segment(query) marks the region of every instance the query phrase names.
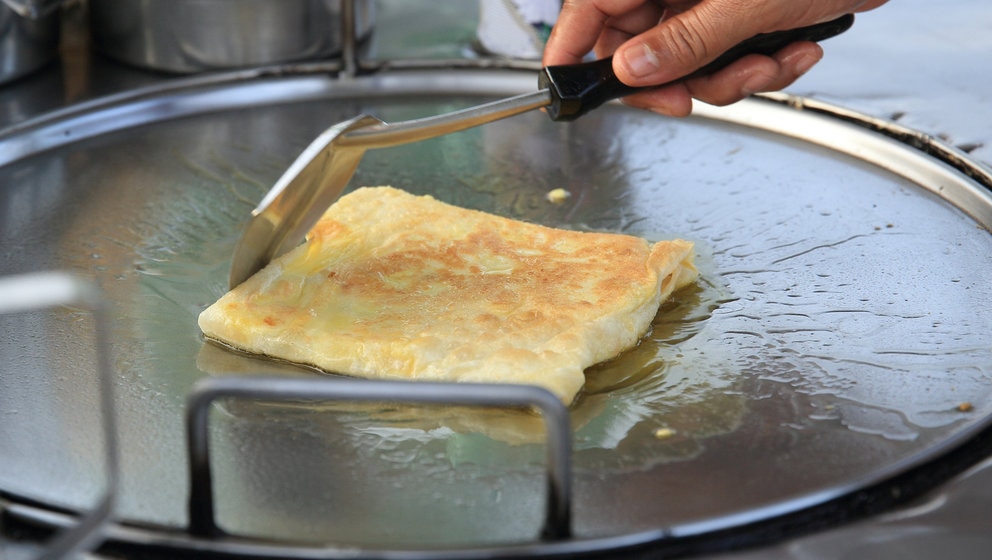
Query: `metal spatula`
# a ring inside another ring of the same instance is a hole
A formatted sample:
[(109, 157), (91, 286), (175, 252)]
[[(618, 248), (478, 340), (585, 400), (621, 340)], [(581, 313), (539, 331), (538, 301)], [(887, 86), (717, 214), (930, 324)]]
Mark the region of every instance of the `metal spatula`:
[[(254, 210), (235, 250), (229, 280), (232, 289), (276, 258), (297, 246), (326, 210), (340, 195), (353, 175), (366, 150), (405, 144), (463, 130), (542, 107), (553, 121), (571, 121), (610, 100), (625, 96), (645, 88), (633, 88), (620, 82), (612, 72), (612, 59), (606, 58), (594, 62), (544, 68), (539, 75), (538, 91), (442, 115), (389, 124), (366, 114), (332, 126), (316, 138), (291, 165)], [(853, 24), (853, 15), (846, 15), (835, 20), (803, 28), (758, 35), (739, 44), (690, 76), (709, 74), (748, 54), (771, 54), (795, 41), (821, 41), (843, 32)]]

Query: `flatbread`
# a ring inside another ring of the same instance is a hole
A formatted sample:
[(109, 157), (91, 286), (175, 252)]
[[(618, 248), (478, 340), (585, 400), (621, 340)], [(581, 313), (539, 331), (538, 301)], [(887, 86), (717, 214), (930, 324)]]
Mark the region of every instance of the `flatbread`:
[(448, 205), (427, 196), (415, 196), (390, 187), (361, 188), (339, 199), (325, 214), (302, 245), (279, 258), (212, 304), (198, 318), (203, 334), (239, 349), (346, 375), (385, 379), (532, 384), (547, 388), (568, 404), (583, 386), (585, 367), (611, 358), (634, 345), (646, 333), (661, 303), (675, 290), (695, 280), (693, 243), (681, 240), (651, 243), (633, 236), (554, 229)]

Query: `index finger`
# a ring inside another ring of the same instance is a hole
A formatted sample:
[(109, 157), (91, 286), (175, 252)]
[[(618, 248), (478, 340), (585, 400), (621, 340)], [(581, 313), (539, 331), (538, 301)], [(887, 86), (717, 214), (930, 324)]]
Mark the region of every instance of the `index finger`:
[(565, 2), (545, 46), (542, 62), (545, 66), (576, 63), (581, 61), (585, 54), (590, 52), (607, 20), (610, 16), (597, 8), (593, 2), (576, 3), (572, 2)]
[(658, 23), (663, 9), (650, 0), (624, 0), (620, 1), (592, 0), (573, 0), (564, 2), (556, 23), (553, 28), (544, 51), (543, 65), (571, 64), (580, 62), (586, 54), (591, 51), (605, 31), (614, 30), (633, 36), (646, 30)]

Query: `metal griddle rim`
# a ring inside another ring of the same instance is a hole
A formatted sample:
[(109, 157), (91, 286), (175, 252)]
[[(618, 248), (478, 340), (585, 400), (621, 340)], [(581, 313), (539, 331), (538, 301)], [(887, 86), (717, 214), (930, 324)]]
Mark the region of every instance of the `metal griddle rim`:
[[(754, 548), (855, 522), (913, 502), (921, 496), (988, 458), (992, 451), (992, 425), (987, 425), (963, 441), (948, 442), (946, 453), (936, 457), (928, 463), (915, 466), (871, 486), (852, 490), (807, 508), (710, 532), (700, 527), (701, 532), (668, 528), (604, 537), (575, 537), (564, 540), (494, 546), (409, 549), (382, 549), (358, 548), (346, 545), (305, 546), (269, 541), (226, 537), (217, 539), (193, 537), (176, 529), (112, 522), (103, 531), (104, 543), (96, 550), (121, 555), (139, 554), (148, 559), (209, 556), (302, 559), (350, 559), (429, 560), (503, 558), (630, 558), (685, 557)], [(0, 508), (10, 525), (21, 525), (28, 530), (56, 531), (71, 528), (76, 524), (78, 515), (0, 493)]]

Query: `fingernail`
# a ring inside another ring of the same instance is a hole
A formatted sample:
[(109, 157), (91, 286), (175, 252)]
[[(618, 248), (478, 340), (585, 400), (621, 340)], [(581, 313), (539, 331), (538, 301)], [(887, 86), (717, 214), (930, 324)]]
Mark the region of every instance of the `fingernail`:
[(630, 74), (635, 77), (643, 77), (657, 72), (660, 68), (660, 62), (658, 57), (645, 43), (637, 46), (626, 49), (623, 55), (625, 64)]
[(741, 89), (741, 93), (745, 96), (749, 96), (753, 94), (764, 90), (776, 77), (761, 73), (755, 73), (746, 79)]
[(802, 75), (809, 71), (822, 57), (806, 55), (796, 61), (794, 68), (798, 75)]

